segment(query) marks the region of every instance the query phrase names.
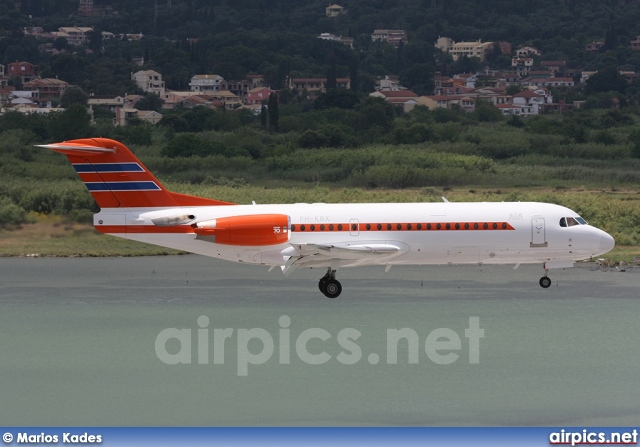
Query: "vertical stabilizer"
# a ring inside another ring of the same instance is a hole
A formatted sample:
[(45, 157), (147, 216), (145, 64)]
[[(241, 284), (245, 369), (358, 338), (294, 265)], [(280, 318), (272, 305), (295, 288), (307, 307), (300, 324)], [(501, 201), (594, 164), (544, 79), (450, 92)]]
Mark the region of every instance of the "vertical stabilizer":
[(161, 183), (146, 168), (125, 145), (114, 140), (103, 138), (73, 140), (38, 146), (47, 148), (66, 155), (98, 204), (102, 208), (172, 207), (181, 206), (201, 206), (234, 205), (231, 203), (174, 193), (165, 189)]

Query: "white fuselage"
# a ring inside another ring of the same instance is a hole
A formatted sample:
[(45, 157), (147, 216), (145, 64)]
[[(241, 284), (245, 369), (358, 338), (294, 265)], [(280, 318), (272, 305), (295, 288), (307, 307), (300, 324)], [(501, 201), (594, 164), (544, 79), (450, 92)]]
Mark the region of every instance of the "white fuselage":
[[(443, 203), (421, 203), (335, 204), (243, 205), (171, 208), (103, 209), (94, 219), (95, 227), (108, 226), (107, 234), (157, 245), (237, 262), (282, 266), (287, 262), (286, 249), (299, 244), (334, 245), (344, 247), (383, 244), (391, 244), (399, 249), (395, 252), (379, 256), (341, 254), (339, 262), (340, 267), (367, 265), (424, 264), (501, 264), (546, 263), (560, 267), (577, 260), (587, 259), (605, 253), (613, 248), (613, 238), (603, 231), (589, 225), (560, 226), (560, 218), (577, 217), (576, 213), (567, 208), (553, 204), (524, 202)], [(291, 224), (289, 242), (276, 245), (262, 246), (242, 246), (218, 244), (196, 239), (188, 224), (177, 227), (154, 227), (151, 217), (178, 215), (192, 214), (198, 222), (225, 217), (264, 214), (289, 215)], [(304, 267), (331, 267), (331, 260), (323, 257), (308, 263)]]

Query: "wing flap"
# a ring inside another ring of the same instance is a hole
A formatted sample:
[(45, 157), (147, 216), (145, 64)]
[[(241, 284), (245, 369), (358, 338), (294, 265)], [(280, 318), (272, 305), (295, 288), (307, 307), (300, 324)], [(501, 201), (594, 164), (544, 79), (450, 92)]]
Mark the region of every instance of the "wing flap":
[(391, 241), (374, 241), (370, 242), (347, 243), (327, 244), (293, 244), (281, 252), (286, 262), (282, 269), (286, 276), (301, 267), (330, 267), (332, 262), (351, 266), (369, 264), (378, 264), (385, 260), (398, 256), (409, 251), (409, 246), (401, 242)]

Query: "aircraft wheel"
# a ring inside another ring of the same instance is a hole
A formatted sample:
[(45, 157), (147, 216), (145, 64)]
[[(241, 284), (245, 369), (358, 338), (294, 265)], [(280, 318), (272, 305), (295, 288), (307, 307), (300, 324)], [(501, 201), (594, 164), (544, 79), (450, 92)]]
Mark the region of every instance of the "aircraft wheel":
[(322, 292), (329, 298), (337, 298), (341, 294), (342, 288), (340, 282), (334, 279), (330, 279), (326, 281), (325, 290)]
[(319, 289), (322, 293), (326, 295), (327, 292), (326, 289), (328, 279), (325, 277), (324, 277), (320, 279), (318, 285)]
[(551, 279), (545, 276), (541, 278), (540, 279), (539, 283), (542, 288), (549, 288), (551, 285)]

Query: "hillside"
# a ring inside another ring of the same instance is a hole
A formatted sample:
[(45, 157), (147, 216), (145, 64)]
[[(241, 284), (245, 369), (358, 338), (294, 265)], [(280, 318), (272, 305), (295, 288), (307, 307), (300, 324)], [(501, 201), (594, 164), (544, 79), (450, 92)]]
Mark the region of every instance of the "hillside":
[[(336, 53), (339, 75), (347, 75), (355, 57), (362, 72), (371, 75), (399, 74), (418, 64), (424, 64), (433, 70), (458, 72), (470, 67), (456, 66), (451, 59), (436, 54), (433, 44), (440, 35), (457, 40), (508, 41), (515, 48), (528, 43), (541, 50), (545, 60), (567, 60), (568, 66), (594, 70), (614, 65), (621, 69), (640, 70), (640, 52), (632, 52), (628, 43), (640, 34), (640, 4), (636, 1), (563, 0), (558, 1), (490, 0), (347, 0), (341, 3), (346, 12), (332, 18), (326, 16), (327, 2), (318, 0), (240, 0), (236, 1), (170, 0), (94, 1), (93, 16), (78, 16), (78, 0), (34, 0), (21, 2), (20, 12), (13, 9), (16, 2), (5, 0), (0, 5), (0, 32), (6, 36), (0, 42), (0, 52), (5, 64), (22, 58), (49, 68), (56, 59), (37, 51), (39, 41), (20, 37), (22, 27), (35, 26), (51, 32), (62, 26), (89, 26), (116, 34), (141, 32), (146, 37), (143, 42), (104, 42), (104, 53), (93, 56), (108, 59), (118, 64), (129, 64), (132, 55), (144, 56), (150, 68), (168, 70), (168, 88), (181, 87), (195, 72), (217, 72), (226, 79), (241, 79), (245, 74), (277, 70), (285, 59), (289, 70), (306, 75), (326, 74), (329, 53)], [(402, 51), (372, 43), (370, 36), (375, 29), (401, 29), (407, 32), (407, 42)], [(354, 38), (354, 51), (336, 42), (317, 41), (321, 32)], [(510, 68), (510, 58), (496, 56), (488, 62), (496, 68)], [(586, 45), (594, 41), (603, 41), (606, 47), (598, 52), (586, 52)], [(48, 74), (64, 76), (54, 66)], [(84, 69), (82, 59), (73, 68)], [(165, 38), (175, 42), (169, 47)]]

